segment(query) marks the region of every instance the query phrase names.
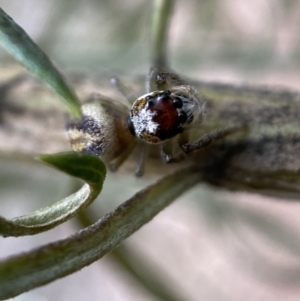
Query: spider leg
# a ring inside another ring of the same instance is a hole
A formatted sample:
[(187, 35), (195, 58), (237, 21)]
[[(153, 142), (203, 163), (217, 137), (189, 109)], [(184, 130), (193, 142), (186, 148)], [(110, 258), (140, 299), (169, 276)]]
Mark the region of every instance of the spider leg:
[(174, 141), (170, 140), (162, 144), (161, 149), (161, 153), (163, 160), (167, 163), (177, 163), (185, 159), (185, 154), (182, 153), (175, 156), (174, 154), (173, 156), (173, 142)]
[(137, 177), (141, 177), (144, 173), (145, 162), (148, 154), (149, 146), (148, 144), (144, 143), (141, 144), (141, 149), (139, 161), (136, 169), (135, 174)]
[[(162, 144), (161, 149), (161, 153), (163, 160), (167, 163), (176, 163), (181, 161), (185, 159), (186, 155), (185, 153), (181, 153), (176, 155), (173, 154), (174, 146), (174, 140), (172, 139), (170, 140), (168, 140)], [(180, 146), (184, 144), (188, 141), (188, 132), (183, 132), (179, 137), (177, 141), (177, 142), (179, 145)]]
[(115, 171), (117, 170), (128, 157), (136, 145), (136, 140), (133, 140), (122, 153), (115, 159), (111, 161), (108, 165), (109, 169), (114, 172)]
[(152, 91), (159, 90), (166, 90), (170, 89), (174, 86), (180, 85), (184, 84), (182, 80), (179, 77), (179, 76), (173, 73), (162, 71), (162, 70), (155, 67), (152, 67), (149, 72), (146, 83), (146, 92), (149, 93)]
[(162, 70), (155, 67), (152, 67), (149, 72), (146, 83), (146, 92), (149, 93), (156, 90), (168, 90), (173, 88), (171, 87), (182, 85), (186, 85), (185, 81), (180, 78), (177, 74), (170, 72), (166, 72)]
[(135, 95), (132, 92), (128, 87), (124, 85), (118, 77), (115, 76), (111, 78), (111, 82), (115, 87), (125, 98), (128, 102), (129, 105), (131, 106), (136, 99)]
[(151, 67), (148, 75), (146, 79), (146, 93), (149, 93), (158, 89), (157, 83), (156, 82), (156, 78), (159, 71), (158, 68), (152, 67)]
[(189, 154), (202, 148), (206, 147), (212, 143), (216, 141), (234, 133), (241, 130), (246, 129), (246, 128), (245, 124), (240, 126), (235, 126), (231, 127), (221, 130), (217, 130), (210, 133), (202, 137), (198, 140), (192, 143), (185, 143), (181, 145), (180, 146), (183, 151), (185, 154)]

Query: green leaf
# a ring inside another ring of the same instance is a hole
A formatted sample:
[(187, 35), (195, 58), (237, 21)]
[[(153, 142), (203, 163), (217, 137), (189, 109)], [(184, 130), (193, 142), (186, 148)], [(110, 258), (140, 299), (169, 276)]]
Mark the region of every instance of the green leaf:
[(36, 76), (51, 86), (55, 92), (62, 96), (65, 104), (74, 118), (79, 118), (81, 115), (80, 104), (75, 94), (67, 84), (60, 72), (56, 69), (43, 51), (36, 45), (22, 28), (17, 24), (0, 8), (0, 43), (10, 54)]
[(0, 216), (0, 233), (4, 236), (15, 236), (32, 235), (51, 229), (76, 215), (81, 210), (89, 205), (98, 195), (101, 191), (103, 182), (105, 178), (106, 170), (105, 166), (101, 160), (94, 156), (86, 154), (81, 154), (73, 152), (67, 152), (54, 155), (46, 155), (40, 156), (41, 160), (70, 175), (78, 178), (87, 182), (79, 191), (47, 207), (38, 210), (30, 214), (18, 217), (11, 220), (8, 220)]
[(177, 197), (202, 179), (202, 171), (194, 167), (190, 167), (166, 177), (154, 184), (141, 191), (97, 222), (66, 239), (55, 242), (16, 256), (7, 259), (0, 262), (0, 299), (13, 297), (24, 292), (70, 274), (81, 269), (86, 266), (99, 259), (119, 245), (123, 240), (132, 234), (149, 221), (169, 204)]
[(78, 178), (90, 184), (97, 184), (102, 183), (105, 177), (106, 171), (105, 165), (99, 158), (92, 155), (82, 153), (72, 152), (64, 152), (62, 153), (46, 155), (40, 155), (39, 158), (42, 161), (66, 173), (71, 176)]

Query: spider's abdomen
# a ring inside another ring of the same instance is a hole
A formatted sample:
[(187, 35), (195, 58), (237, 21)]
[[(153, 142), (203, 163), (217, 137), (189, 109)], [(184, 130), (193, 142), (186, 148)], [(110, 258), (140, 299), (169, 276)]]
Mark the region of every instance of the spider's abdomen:
[(84, 152), (96, 155), (101, 158), (104, 162), (108, 162), (119, 156), (134, 138), (130, 133), (126, 123), (126, 114), (117, 107), (113, 106), (113, 102), (107, 103), (109, 102), (99, 99), (92, 101), (82, 105), (82, 118), (79, 120), (70, 121), (67, 126), (68, 135), (71, 146), (74, 151)]

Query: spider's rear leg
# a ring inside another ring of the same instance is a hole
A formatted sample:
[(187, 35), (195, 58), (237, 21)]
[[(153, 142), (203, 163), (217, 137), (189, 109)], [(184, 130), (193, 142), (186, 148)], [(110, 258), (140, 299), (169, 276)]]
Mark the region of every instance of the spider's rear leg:
[(111, 82), (114, 86), (120, 93), (120, 94), (124, 96), (124, 98), (129, 102), (127, 103), (131, 106), (136, 99), (136, 98), (132, 91), (128, 87), (124, 85), (118, 77), (115, 76), (111, 78)]
[(158, 89), (156, 81), (157, 73), (158, 73), (158, 69), (152, 67), (150, 70), (146, 80), (146, 92), (149, 93)]
[(206, 147), (212, 143), (223, 138), (227, 136), (235, 133), (239, 131), (247, 129), (247, 125), (240, 125), (238, 126), (234, 126), (221, 130), (216, 130), (202, 137), (198, 140), (192, 143), (185, 143), (180, 145), (181, 148), (185, 154), (189, 154), (202, 148)]
[(116, 158), (109, 163), (108, 166), (111, 171), (114, 172), (119, 168), (128, 157), (131, 153), (136, 145), (136, 140), (133, 140), (121, 154)]
[(149, 146), (148, 144), (142, 142), (141, 144), (141, 148), (139, 161), (136, 169), (135, 174), (137, 177), (141, 177), (144, 173), (145, 162), (148, 154)]

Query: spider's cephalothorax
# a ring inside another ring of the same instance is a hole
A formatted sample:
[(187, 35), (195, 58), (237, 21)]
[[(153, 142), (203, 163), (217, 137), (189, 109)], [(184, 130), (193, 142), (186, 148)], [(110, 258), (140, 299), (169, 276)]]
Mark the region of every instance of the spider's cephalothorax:
[(200, 99), (193, 88), (187, 85), (185, 86), (174, 86), (171, 90), (161, 91), (155, 91), (144, 95), (138, 98), (133, 104), (128, 117), (128, 125), (133, 135), (142, 140), (148, 143), (159, 143), (168, 139), (170, 139), (181, 133), (193, 123), (201, 123), (204, 112), (204, 104)]

